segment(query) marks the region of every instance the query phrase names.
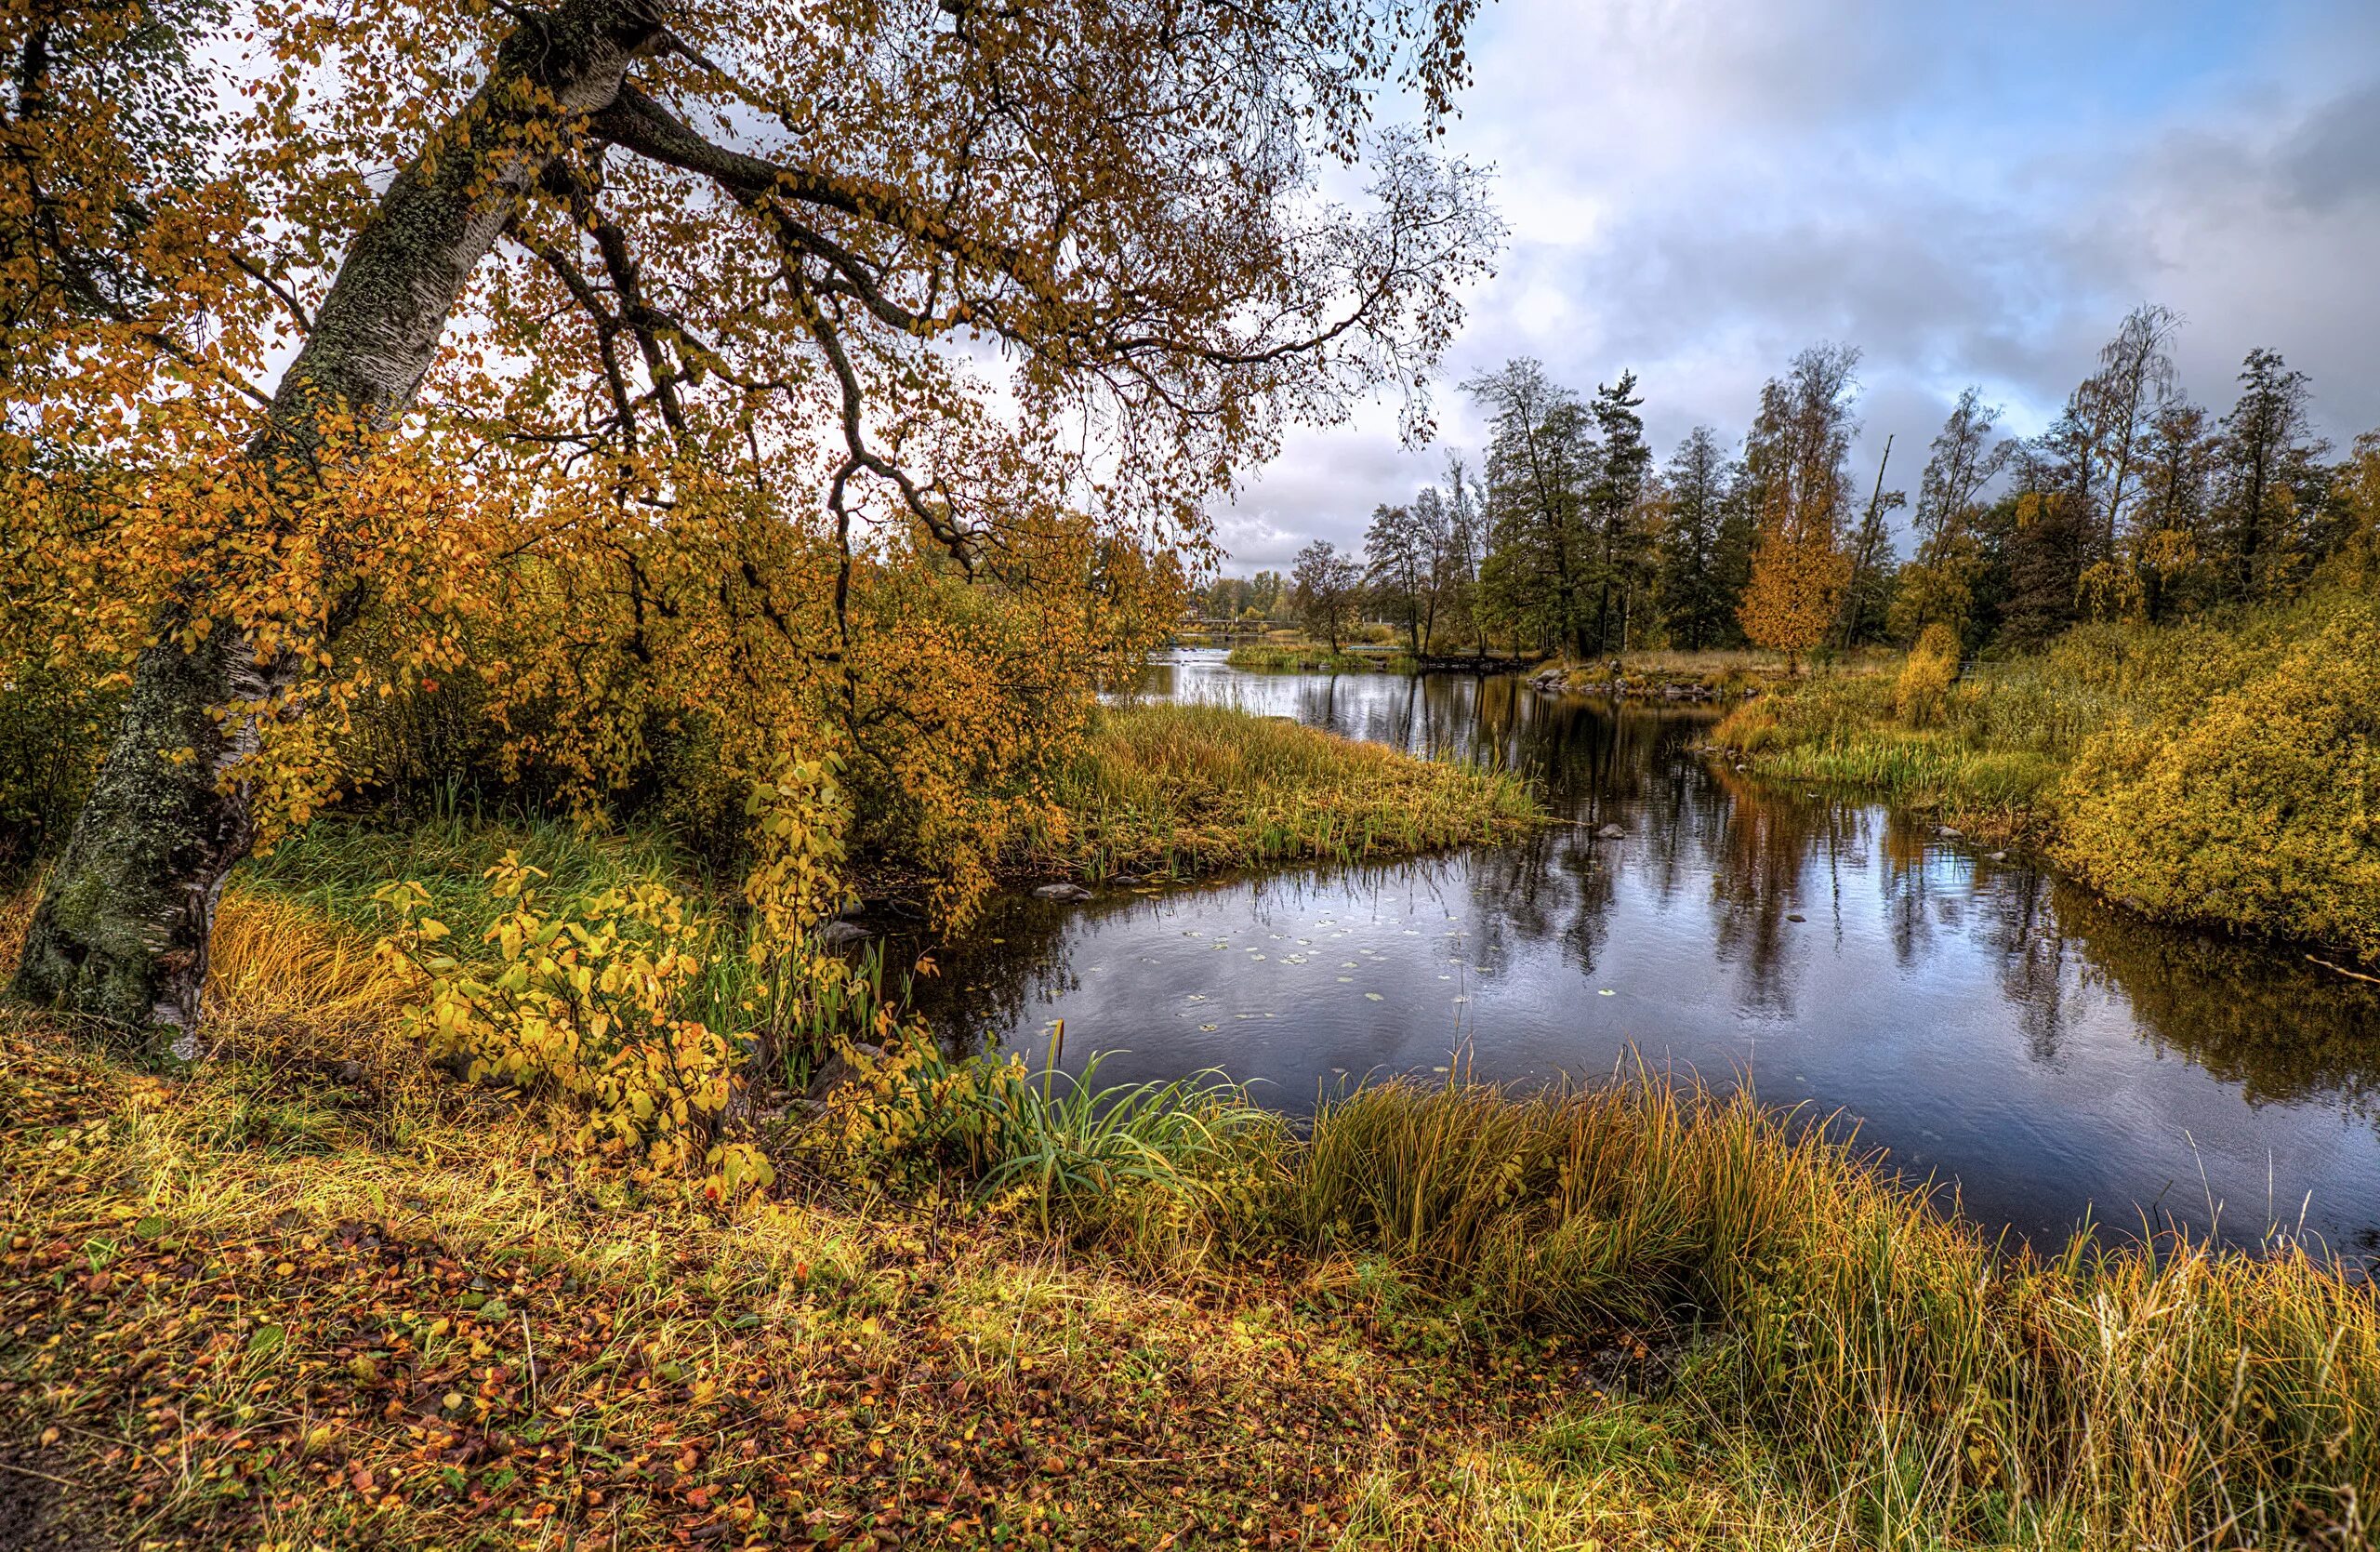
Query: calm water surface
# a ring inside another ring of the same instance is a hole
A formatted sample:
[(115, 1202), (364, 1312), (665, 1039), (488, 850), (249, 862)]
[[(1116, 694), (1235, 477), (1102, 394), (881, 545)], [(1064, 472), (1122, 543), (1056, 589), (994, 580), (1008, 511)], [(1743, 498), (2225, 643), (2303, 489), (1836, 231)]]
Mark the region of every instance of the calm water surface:
[(1155, 665), (1145, 695), (1223, 701), (1410, 749), (1501, 762), (1529, 773), (1554, 814), (1625, 829), (1616, 842), (1571, 825), (1524, 841), (1387, 866), (1302, 868), (1157, 891), (1110, 890), (1087, 906), (1003, 900), (971, 941), (941, 949), (927, 1010), (953, 1037), (1044, 1057), (1050, 1028), (1063, 1018), (1067, 1068), (1102, 1050), (1102, 1082), (1223, 1069), (1289, 1110), (1357, 1076), (1469, 1066), (1484, 1078), (1597, 1077), (1635, 1057), (1849, 1118), (1906, 1173), (1955, 1187), (1971, 1214), (2038, 1239), (2060, 1237), (2087, 1213), (2114, 1229), (2178, 1223), (2251, 1240), (2277, 1221), (2358, 1257), (2380, 1254), (2380, 996), (2286, 953), (2146, 925), (2014, 858), (2003, 863), (1873, 804), (1753, 782), (1698, 749), (1710, 715), (1613, 710), (1598, 698), (1540, 696), (1515, 680), (1250, 674), (1226, 668), (1220, 653), (1179, 652)]

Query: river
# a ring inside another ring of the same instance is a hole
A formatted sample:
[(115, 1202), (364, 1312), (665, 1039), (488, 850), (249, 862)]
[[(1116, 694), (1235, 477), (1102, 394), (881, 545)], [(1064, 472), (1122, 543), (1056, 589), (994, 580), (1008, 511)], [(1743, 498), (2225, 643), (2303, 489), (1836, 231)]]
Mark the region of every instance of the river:
[(1111, 888), (1083, 906), (1006, 897), (919, 988), (922, 1008), (952, 1039), (1046, 1059), (1049, 1030), (1064, 1019), (1063, 1066), (1073, 1070), (1102, 1051), (1101, 1083), (1221, 1070), (1292, 1112), (1355, 1077), (1463, 1068), (1488, 1080), (1595, 1079), (1638, 1060), (1831, 1117), (1987, 1225), (2053, 1244), (2087, 1215), (2117, 1234), (2177, 1225), (2252, 1243), (2278, 1224), (2359, 1260), (2380, 1254), (2380, 990), (2310, 966), (2297, 954), (2141, 922), (2023, 859), (2003, 859), (1859, 798), (1754, 781), (1699, 749), (1711, 713), (1617, 709), (1598, 697), (1541, 696), (1513, 677), (1259, 674), (1230, 670), (1220, 652), (1178, 651), (1154, 663), (1142, 695), (1220, 701), (1421, 752), (1500, 762), (1527, 773), (1554, 815), (1592, 823), (1544, 829), (1525, 841), (1383, 865), (1291, 868), (1157, 889)]

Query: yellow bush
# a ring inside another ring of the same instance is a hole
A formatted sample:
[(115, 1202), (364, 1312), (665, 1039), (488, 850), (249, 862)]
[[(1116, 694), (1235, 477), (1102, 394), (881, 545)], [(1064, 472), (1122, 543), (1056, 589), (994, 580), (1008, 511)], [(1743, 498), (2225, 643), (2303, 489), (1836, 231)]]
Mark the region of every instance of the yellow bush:
[(2155, 711), (2117, 721), (2085, 744), (2063, 785), (2061, 860), (2108, 894), (2132, 897), (2161, 915), (2224, 922), (2251, 931), (2332, 942), (2365, 959), (2380, 959), (2380, 600), (2335, 593), (2301, 605), (2300, 633), (2276, 647), (2246, 639), (2229, 648), (2228, 665), (2188, 669), (2192, 683), (2231, 682), (2201, 696), (2169, 696)]
[[(676, 1011), (700, 966), (702, 926), (679, 895), (657, 882), (621, 884), (549, 908), (536, 887), (547, 875), (509, 854), (487, 874), (492, 893), (508, 906), (484, 935), (497, 953), (493, 965), (467, 962), (431, 947), (450, 936), (443, 924), (422, 914), (430, 895), (411, 880), (387, 885), (378, 896), (400, 912), (403, 927), (387, 948), (411, 960), (430, 980), (430, 997), (410, 1017), (434, 1058), (462, 1057), (471, 1078), (494, 1077), (524, 1090), (559, 1093), (585, 1106), (588, 1120), (573, 1140), (575, 1146), (615, 1155), (641, 1154), (661, 1169), (682, 1168), (699, 1159), (730, 1099), (735, 1055), (723, 1035)], [(766, 1169), (744, 1149), (710, 1151), (731, 1185), (745, 1183)]]
[(1911, 726), (1927, 726), (1939, 723), (1950, 690), (1958, 677), (1959, 641), (1947, 624), (1937, 622), (1927, 626), (1910, 655), (1895, 686), (1894, 700), (1895, 714)]

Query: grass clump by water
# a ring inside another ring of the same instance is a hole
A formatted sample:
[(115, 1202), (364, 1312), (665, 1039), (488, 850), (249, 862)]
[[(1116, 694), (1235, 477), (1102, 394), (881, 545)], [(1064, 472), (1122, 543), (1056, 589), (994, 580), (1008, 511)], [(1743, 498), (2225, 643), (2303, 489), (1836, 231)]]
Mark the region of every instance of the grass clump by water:
[(1243, 670), (1271, 671), (1364, 672), (1384, 670), (1409, 672), (1417, 666), (1410, 655), (1335, 651), (1323, 643), (1266, 643), (1237, 645), (1225, 657), (1230, 667)]
[(1097, 878), (1116, 873), (1187, 873), (1270, 861), (1353, 859), (1496, 840), (1521, 832), (1540, 813), (1521, 777), (1460, 763), (1423, 759), (1224, 706), (1145, 704), (1104, 709), (1080, 757), (1053, 778), (1051, 794), (1063, 818), (1038, 827), (1025, 853), (1034, 866)]
[(2149, 914), (2323, 945), (2348, 959), (2380, 963), (2380, 599), (2338, 590), (2235, 618), (2160, 626), (2081, 627), (2039, 655), (1979, 668), (1919, 704), (1895, 707), (1895, 678), (1884, 673), (1818, 678), (1737, 710), (1715, 737), (1785, 778), (1853, 782), (1939, 812), (1968, 829), (2029, 838), (2082, 880)]
[(1823, 1505), (1844, 1545), (2178, 1547), (2364, 1544), (2380, 1479), (2380, 1304), (2325, 1258), (2280, 1240), (2261, 1257), (2173, 1240), (2119, 1247), (2082, 1237), (2054, 1257), (2006, 1252), (1871, 1169), (1842, 1142), (1752, 1103), (1641, 1076), (1605, 1089), (1515, 1096), (1487, 1086), (1386, 1084), (1326, 1107), (1288, 1162), (1293, 1221), (1316, 1244), (1375, 1247), (1474, 1307), (1528, 1328), (1666, 1327), (1683, 1343), (1669, 1401), (1759, 1438), (1803, 1503)]

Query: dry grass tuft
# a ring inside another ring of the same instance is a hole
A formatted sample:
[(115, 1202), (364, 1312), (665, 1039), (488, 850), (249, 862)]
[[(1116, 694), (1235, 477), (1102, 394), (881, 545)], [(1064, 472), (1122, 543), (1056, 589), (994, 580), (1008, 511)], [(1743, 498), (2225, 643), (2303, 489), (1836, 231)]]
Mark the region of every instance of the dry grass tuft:
[(293, 1060), (324, 1063), (357, 1062), (384, 1077), (419, 1068), (419, 1050), (400, 1036), (403, 1012), (419, 996), (418, 977), (403, 961), (377, 954), (372, 941), (285, 897), (232, 891), (223, 899), (213, 935), (205, 1004), (210, 1036), (226, 1054), (250, 1060)]
[(1500, 839), (1523, 831), (1540, 813), (1519, 776), (1449, 761), (1431, 760), (1225, 706), (1153, 704), (1108, 709), (1096, 723), (1086, 753), (1054, 780), (1052, 795), (1065, 820), (1039, 829), (1027, 849), (1037, 863), (1098, 877), (1117, 871), (1189, 873), (1274, 860), (1352, 860)]

